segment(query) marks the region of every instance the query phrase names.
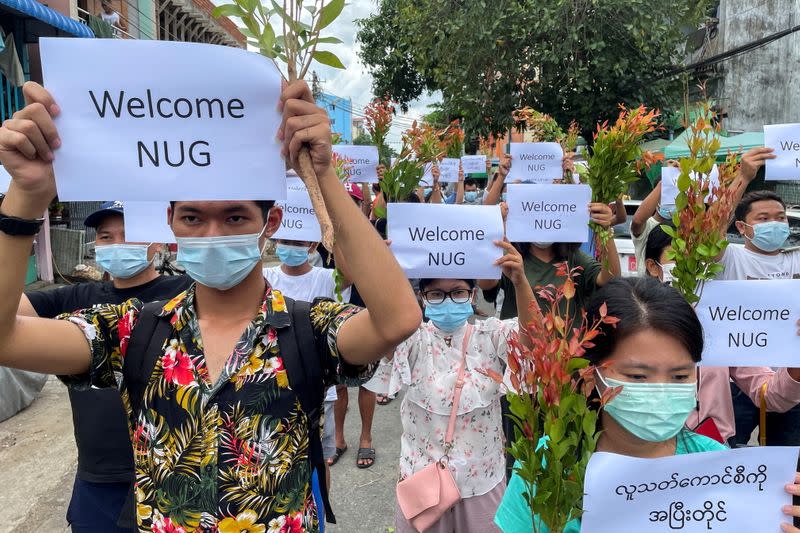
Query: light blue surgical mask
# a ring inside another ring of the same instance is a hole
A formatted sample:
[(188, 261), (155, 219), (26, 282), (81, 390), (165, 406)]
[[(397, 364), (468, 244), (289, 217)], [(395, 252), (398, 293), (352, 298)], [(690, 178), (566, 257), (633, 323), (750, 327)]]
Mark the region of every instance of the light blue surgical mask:
[(309, 261), (309, 252), (307, 247), (283, 244), (279, 243), (276, 247), (276, 254), (281, 263), (292, 267), (301, 265)]
[(658, 212), (661, 217), (666, 220), (672, 220), (673, 215), (676, 209), (675, 204), (663, 204), (658, 207)]
[(149, 245), (119, 244), (96, 246), (95, 251), (97, 264), (106, 272), (117, 279), (128, 279), (133, 277), (145, 270), (150, 265), (152, 261), (148, 260), (147, 256)]
[(241, 283), (252, 271), (261, 260), (262, 250), (259, 246), (260, 233), (240, 235), (203, 237), (176, 237), (178, 248), (177, 261), (186, 271), (188, 275), (198, 283), (204, 286), (220, 290), (227, 290)]
[(477, 200), (478, 195), (478, 191), (466, 191), (465, 194), (465, 201), (469, 202), (473, 202)]
[(466, 323), (469, 317), (473, 315), (473, 308), (471, 302), (456, 303), (448, 298), (441, 303), (436, 304), (426, 303), (425, 308), (425, 316), (432, 321), (437, 328), (447, 333), (453, 332)]
[(789, 235), (790, 231), (788, 223), (779, 221), (771, 221), (767, 222), (763, 222), (753, 225), (745, 224), (752, 227), (754, 232), (754, 236), (751, 240), (752, 244), (761, 250), (767, 252), (773, 252), (778, 250), (783, 246)]
[(604, 407), (605, 411), (630, 433), (639, 438), (651, 442), (663, 442), (677, 435), (684, 426), (689, 415), (697, 406), (697, 383), (642, 383), (624, 382), (603, 376), (598, 372), (599, 380), (608, 387), (622, 387), (622, 391)]

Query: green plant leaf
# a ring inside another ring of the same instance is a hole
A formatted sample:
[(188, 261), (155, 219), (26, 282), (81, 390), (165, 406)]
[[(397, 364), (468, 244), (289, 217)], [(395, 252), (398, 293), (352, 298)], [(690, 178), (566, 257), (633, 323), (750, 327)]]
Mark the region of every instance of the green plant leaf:
[(266, 24), (260, 37), (261, 48), (269, 49), (273, 49), (276, 40), (276, 36), (274, 30), (270, 24)]
[(318, 32), (331, 24), (341, 13), (345, 5), (345, 0), (332, 0), (320, 10), (319, 17), (316, 26), (315, 31)]
[(320, 38), (312, 39), (306, 42), (300, 49), (303, 50), (311, 47), (315, 44), (340, 44), (343, 42), (341, 39), (334, 37), (322, 37)]
[(227, 17), (237, 17), (244, 18), (247, 14), (242, 8), (235, 4), (224, 4), (214, 8), (212, 11), (212, 15), (214, 18)]
[(336, 55), (329, 51), (316, 50), (313, 55), (313, 59), (320, 63), (334, 68), (341, 69), (345, 68), (340, 59)]
[(290, 17), (284, 10), (282, 7), (277, 4), (275, 0), (271, 0), (272, 5), (275, 13), (278, 14), (283, 21), (291, 30), (294, 34), (299, 34), (301, 29), (295, 20)]

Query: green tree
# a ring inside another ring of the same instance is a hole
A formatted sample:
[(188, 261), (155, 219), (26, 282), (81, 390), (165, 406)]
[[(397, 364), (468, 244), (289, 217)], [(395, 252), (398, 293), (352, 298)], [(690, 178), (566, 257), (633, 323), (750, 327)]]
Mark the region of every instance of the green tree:
[(360, 59), (372, 70), (375, 94), (387, 94), (403, 107), (426, 91), (440, 90), (443, 95), (443, 110), (447, 116), (463, 116), (466, 130), (473, 136), (504, 132), (514, 125), (510, 112), (526, 105), (552, 116), (564, 127), (574, 118), (585, 133), (593, 131), (597, 122), (617, 116), (617, 103), (666, 108), (680, 105), (681, 82), (676, 79), (658, 80), (660, 74), (681, 61), (686, 32), (694, 28), (704, 19), (707, 0), (666, 0), (662, 2), (639, 0), (608, 0), (599, 3), (582, 0), (537, 0), (446, 2), (439, 0), (380, 0), (378, 13), (359, 22)]
[(353, 145), (372, 145), (373, 143), (372, 137), (367, 133), (362, 131), (353, 141)]

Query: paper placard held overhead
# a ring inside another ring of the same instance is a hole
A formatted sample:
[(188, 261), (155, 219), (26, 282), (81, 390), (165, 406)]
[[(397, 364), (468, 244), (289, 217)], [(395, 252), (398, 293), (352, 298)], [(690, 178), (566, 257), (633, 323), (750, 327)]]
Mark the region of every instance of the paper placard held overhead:
[(390, 203), (388, 207), (388, 238), (392, 241), (391, 248), (400, 265), (410, 278), (453, 278), (476, 279), (500, 279), (500, 268), (493, 263), (503, 255), (503, 250), (493, 243), (503, 238), (503, 224), (499, 206), (481, 206), (436, 204)]
[(350, 182), (359, 183), (374, 183), (378, 182), (377, 167), (379, 163), (379, 159), (377, 147), (373, 146), (345, 145), (332, 145), (333, 152), (350, 161), (348, 172)]
[(439, 183), (453, 183), (458, 182), (461, 160), (457, 158), (445, 158), (439, 163), (440, 175)]
[(423, 165), (424, 171), (423, 175), (420, 180), (419, 185), (421, 187), (427, 187), (432, 186), (433, 182), (433, 173), (432, 175), (433, 163), (428, 162)]
[(44, 84), (62, 110), (55, 122), (63, 145), (55, 153), (54, 167), (59, 197), (63, 201), (100, 200), (120, 198), (130, 201), (199, 200), (260, 200), (285, 198), (285, 168), (275, 136), (282, 118), (277, 110), (281, 78), (276, 66), (263, 56), (232, 47), (152, 40), (44, 38), (40, 39)]
[(677, 455), (655, 459), (643, 459), (603, 452), (594, 452), (588, 464), (584, 486), (584, 512), (580, 529), (581, 533), (662, 533), (674, 531), (685, 533), (727, 533), (780, 531), (780, 524), (788, 520), (780, 508), (792, 503), (792, 497), (784, 489), (785, 485), (794, 482), (798, 456), (798, 447), (753, 447), (731, 450)]
[(508, 239), (513, 242), (549, 242), (578, 243), (586, 242), (588, 235), (587, 227), (590, 219), (588, 206), (591, 200), (591, 188), (587, 185), (539, 184), (508, 184), (507, 189), (507, 204), (509, 208), (506, 231)]
[(510, 183), (520, 182), (525, 183), (534, 183), (551, 184), (556, 180), (562, 179), (563, 175), (562, 161), (563, 157), (563, 151), (559, 143), (553, 142), (527, 142), (525, 143), (510, 143), (510, 153), (512, 160), (511, 168), (507, 180)]
[(1, 164), (0, 167), (0, 194), (4, 194), (7, 191), (12, 179), (11, 176)]
[(765, 180), (774, 181), (800, 180), (800, 123), (796, 124), (764, 125), (764, 138), (765, 146), (774, 149), (775, 159), (767, 159), (765, 167)]
[(321, 230), (307, 190), (301, 178), (294, 176), (286, 178), (287, 188), (285, 201), (279, 201), (275, 203), (283, 208), (283, 216), (280, 227), (272, 237), (274, 239), (281, 239), (312, 242), (321, 242)]
[(464, 155), (461, 159), (464, 175), (476, 174), (486, 174), (486, 155)]
[[(680, 168), (665, 166), (661, 170), (661, 205), (674, 205), (677, 196), (679, 192), (677, 185), (677, 181), (680, 175)], [(711, 194), (711, 190), (715, 186), (719, 186), (719, 170), (717, 165), (714, 164), (710, 173), (711, 185), (708, 196)], [(696, 179), (696, 175), (693, 171), (690, 178)]]
[(151, 202), (125, 201), (124, 206), (124, 215), (125, 237), (128, 242), (164, 243), (170, 244), (176, 242), (173, 232), (168, 223), (168, 209), (170, 205), (169, 201), (157, 202)]
[(800, 366), (800, 338), (797, 334), (796, 322), (800, 317), (800, 280), (743, 280), (706, 282), (702, 289), (701, 299), (695, 310), (703, 326), (705, 338), (705, 348), (700, 364), (711, 366), (754, 366), (795, 367)]

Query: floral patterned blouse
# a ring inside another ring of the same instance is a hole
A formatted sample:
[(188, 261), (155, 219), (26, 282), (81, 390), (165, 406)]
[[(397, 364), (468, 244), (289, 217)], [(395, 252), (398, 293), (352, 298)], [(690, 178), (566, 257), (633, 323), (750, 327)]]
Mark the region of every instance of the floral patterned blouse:
[[(306, 417), (292, 388), (281, 358), (276, 329), (289, 326), (290, 320), (282, 294), (267, 287), (260, 310), (242, 335), (216, 383), (210, 382), (194, 302), (194, 286), (165, 305), (161, 316), (168, 316), (173, 329), (146, 387), (140, 412), (132, 413), (122, 372), (130, 333), (135, 326), (143, 304), (135, 299), (120, 305), (104, 305), (60, 317), (80, 325), (91, 345), (92, 361), (88, 374), (60, 378), (71, 387), (119, 387), (128, 412), (136, 473), (137, 519), (140, 531), (158, 533), (293, 533), (318, 531), (317, 511), (311, 492), (311, 472), (307, 454), (309, 443)], [(352, 367), (339, 359), (336, 340), (340, 326), (360, 308), (318, 299), (312, 306), (311, 317), (327, 385), (348, 378), (361, 383), (370, 377), (375, 367)]]
[[(404, 386), (408, 386), (401, 408), (403, 431), (401, 439), (400, 481), (439, 459), (444, 453), (444, 441), (452, 405), (455, 384), (461, 360), (461, 351), (466, 325), (450, 334), (442, 332), (431, 321), (422, 324), (415, 334), (396, 348), (392, 368), (382, 375), (386, 393), (395, 394)], [(505, 459), (500, 398), (505, 391), (498, 383), (478, 370), (491, 370), (503, 375), (506, 366), (508, 346), (507, 337), (518, 328), (516, 319), (502, 321), (494, 318), (475, 321), (466, 359), (465, 380), (458, 408), (450, 461), (451, 469), (463, 498), (485, 494), (505, 479)]]

